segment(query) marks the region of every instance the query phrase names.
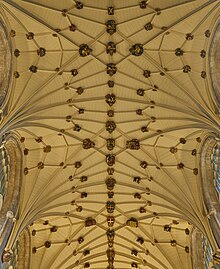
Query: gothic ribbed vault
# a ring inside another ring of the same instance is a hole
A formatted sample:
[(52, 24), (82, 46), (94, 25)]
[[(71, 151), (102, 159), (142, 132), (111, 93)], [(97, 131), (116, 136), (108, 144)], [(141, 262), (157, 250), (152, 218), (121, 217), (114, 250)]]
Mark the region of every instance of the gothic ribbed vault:
[(23, 178), (22, 197), (12, 233), (8, 243), (8, 248), (12, 247), (21, 231), (28, 226), (31, 233), (31, 269), (113, 268), (122, 269), (130, 267), (161, 269), (192, 268), (190, 235), (193, 226), (198, 227), (209, 239), (213, 248), (218, 249), (204, 207), (200, 183), (200, 154), (202, 141), (210, 133), (219, 133), (219, 117), (216, 113), (216, 106), (210, 83), (208, 55), (212, 30), (219, 15), (219, 1), (199, 0), (195, 1), (175, 0), (124, 1), (120, 0), (98, 1), (85, 0), (81, 3), (70, 0), (55, 1), (49, 0), (5, 0), (0, 2), (1, 11), (7, 19), (13, 47), (13, 82), (6, 114), (1, 123), (1, 135), (8, 133), (19, 137), (23, 153)]

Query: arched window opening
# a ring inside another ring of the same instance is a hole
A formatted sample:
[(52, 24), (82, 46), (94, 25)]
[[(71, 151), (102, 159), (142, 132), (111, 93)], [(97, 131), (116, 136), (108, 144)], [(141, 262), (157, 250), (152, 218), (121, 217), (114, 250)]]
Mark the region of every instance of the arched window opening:
[[(212, 39), (210, 39), (210, 43), (209, 62), (210, 75), (211, 79), (211, 86), (213, 90), (214, 102), (218, 107), (219, 108), (220, 106), (220, 81), (219, 63), (220, 57), (219, 45), (220, 39), (220, 26), (219, 21), (218, 21), (214, 31), (213, 32)], [(217, 113), (219, 114), (219, 109), (217, 109), (216, 112)]]
[(3, 260), (4, 262), (1, 268), (4, 269), (30, 269), (30, 255), (31, 239), (30, 234), (28, 229), (27, 227), (20, 235), (18, 239), (15, 243), (13, 249), (9, 251), (5, 251), (3, 254)]
[(213, 172), (214, 184), (218, 198), (218, 199), (220, 203), (220, 142), (218, 142), (213, 148), (211, 156), (211, 163)]
[(2, 201), (0, 213), (0, 255), (2, 258), (0, 261), (0, 268), (6, 268), (3, 266), (6, 266), (3, 261), (3, 252), (4, 256), (9, 257), (10, 253), (5, 253), (5, 252), (5, 248), (7, 244), (10, 234), (14, 224), (13, 219), (16, 215), (18, 211), (19, 207), (19, 203), (21, 187), (22, 169), (22, 156), (20, 148), (16, 138), (12, 136), (8, 136), (4, 142), (0, 147), (0, 194), (2, 198)]
[(204, 264), (204, 268), (207, 269), (214, 268), (213, 265), (213, 258), (212, 249), (210, 244), (206, 237), (203, 234), (202, 237), (202, 245), (203, 253), (204, 261), (203, 259)]
[(8, 183), (9, 164), (10, 160), (9, 159), (8, 153), (6, 148), (3, 144), (0, 148), (0, 212), (1, 210), (4, 202), (6, 191), (7, 191)]
[(192, 234), (191, 244), (192, 254), (192, 259), (193, 269), (220, 269), (220, 264), (218, 260), (217, 258), (216, 260), (216, 254), (215, 250), (212, 249), (211, 245), (205, 235), (196, 228), (194, 228)]
[[(11, 45), (4, 21), (0, 13), (0, 52), (1, 50), (0, 57), (0, 106), (1, 108), (4, 102), (7, 94), (11, 78), (11, 68), (12, 62), (11, 49)], [(0, 111), (0, 120), (2, 115), (2, 111)]]
[(217, 142), (216, 137), (212, 136), (208, 136), (205, 140), (201, 149), (201, 182), (203, 194), (203, 197), (206, 213), (210, 223), (210, 226), (216, 242), (216, 245), (220, 248), (220, 214), (219, 191), (219, 146)]

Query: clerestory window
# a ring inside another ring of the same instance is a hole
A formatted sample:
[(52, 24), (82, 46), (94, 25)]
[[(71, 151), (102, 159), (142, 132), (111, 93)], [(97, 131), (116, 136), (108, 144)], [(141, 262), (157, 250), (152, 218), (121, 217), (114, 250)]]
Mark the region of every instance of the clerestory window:
[(8, 181), (9, 165), (9, 157), (7, 151), (7, 149), (2, 145), (0, 148), (0, 211), (1, 211), (4, 201), (4, 200), (8, 185)]
[(11, 53), (11, 46), (6, 28), (2, 18), (0, 17), (0, 107), (2, 108), (3, 103), (7, 95), (10, 81), (11, 79), (11, 58), (12, 60)]
[(218, 142), (213, 148), (211, 156), (211, 164), (213, 173), (213, 177), (214, 183), (215, 188), (219, 203), (220, 201), (220, 142)]

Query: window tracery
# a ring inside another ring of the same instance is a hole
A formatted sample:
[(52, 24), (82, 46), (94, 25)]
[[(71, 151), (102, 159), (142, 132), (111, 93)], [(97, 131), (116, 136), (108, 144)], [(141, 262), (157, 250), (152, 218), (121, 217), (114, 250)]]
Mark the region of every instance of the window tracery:
[(30, 243), (31, 245), (30, 238), (30, 234), (28, 229), (25, 229), (20, 235), (17, 241), (16, 241), (12, 250), (6, 251), (3, 254), (3, 258), (2, 258), (5, 263), (3, 263), (3, 268), (6, 269), (29, 269), (30, 267)]
[(213, 148), (211, 156), (211, 164), (213, 172), (214, 184), (215, 188), (218, 198), (219, 202), (220, 200), (220, 142), (217, 142), (217, 143)]
[[(220, 26), (219, 21), (214, 30), (215, 31), (210, 32), (210, 30), (208, 30), (205, 32), (205, 36), (208, 38), (210, 38), (210, 49), (209, 56), (210, 57), (209, 64), (209, 68), (211, 79), (211, 85), (213, 89), (213, 94), (215, 107), (217, 106), (218, 108), (220, 107), (220, 89), (219, 85), (220, 79), (220, 74), (218, 66), (219, 65), (220, 55), (219, 49), (220, 33)], [(216, 113), (219, 114), (219, 109), (218, 109), (216, 107)], [(211, 37), (211, 33), (212, 34), (212, 38), (209, 37)]]
[[(7, 136), (4, 144), (2, 144), (0, 152), (1, 164), (0, 163), (1, 173), (0, 177), (1, 185), (1, 193), (3, 197), (3, 201), (0, 213), (0, 253), (3, 254), (2, 261), (5, 259), (12, 259), (13, 255), (10, 254), (12, 250), (5, 248), (12, 228), (13, 227), (19, 205), (19, 201), (21, 186), (21, 173), (22, 169), (21, 164), (21, 151), (18, 143), (16, 138), (11, 136)], [(10, 164), (10, 169), (8, 168)], [(1, 268), (1, 261), (0, 266)]]
[(220, 267), (220, 263), (219, 263), (217, 258), (218, 254), (214, 252), (211, 246), (211, 245), (205, 235), (196, 228), (194, 228), (192, 233), (191, 244), (192, 253), (193, 269), (219, 269)]
[(219, 169), (219, 150), (218, 152), (219, 147), (215, 136), (210, 136), (205, 139), (202, 149), (201, 160), (202, 189), (203, 193), (203, 197), (207, 213), (207, 217), (209, 220), (211, 229), (216, 241), (219, 249), (220, 247), (220, 236), (219, 232), (220, 228), (220, 214), (219, 191), (218, 193), (219, 174), (215, 172)]
[(7, 188), (9, 167), (9, 160), (7, 150), (3, 145), (0, 148), (0, 210), (1, 210), (4, 200)]

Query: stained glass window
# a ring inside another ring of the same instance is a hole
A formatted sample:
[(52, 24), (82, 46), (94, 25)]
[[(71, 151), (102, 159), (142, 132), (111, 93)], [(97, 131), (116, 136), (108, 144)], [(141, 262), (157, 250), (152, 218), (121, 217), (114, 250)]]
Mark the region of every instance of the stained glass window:
[(212, 259), (212, 250), (210, 245), (207, 239), (203, 236), (202, 247), (203, 245), (204, 257), (204, 266), (205, 264), (204, 268), (206, 269), (210, 269), (210, 267)]
[(220, 269), (220, 264), (216, 264), (213, 260), (213, 254), (212, 249), (210, 244), (205, 236), (202, 236), (202, 243), (203, 253), (204, 261), (203, 259), (204, 265), (204, 269)]

